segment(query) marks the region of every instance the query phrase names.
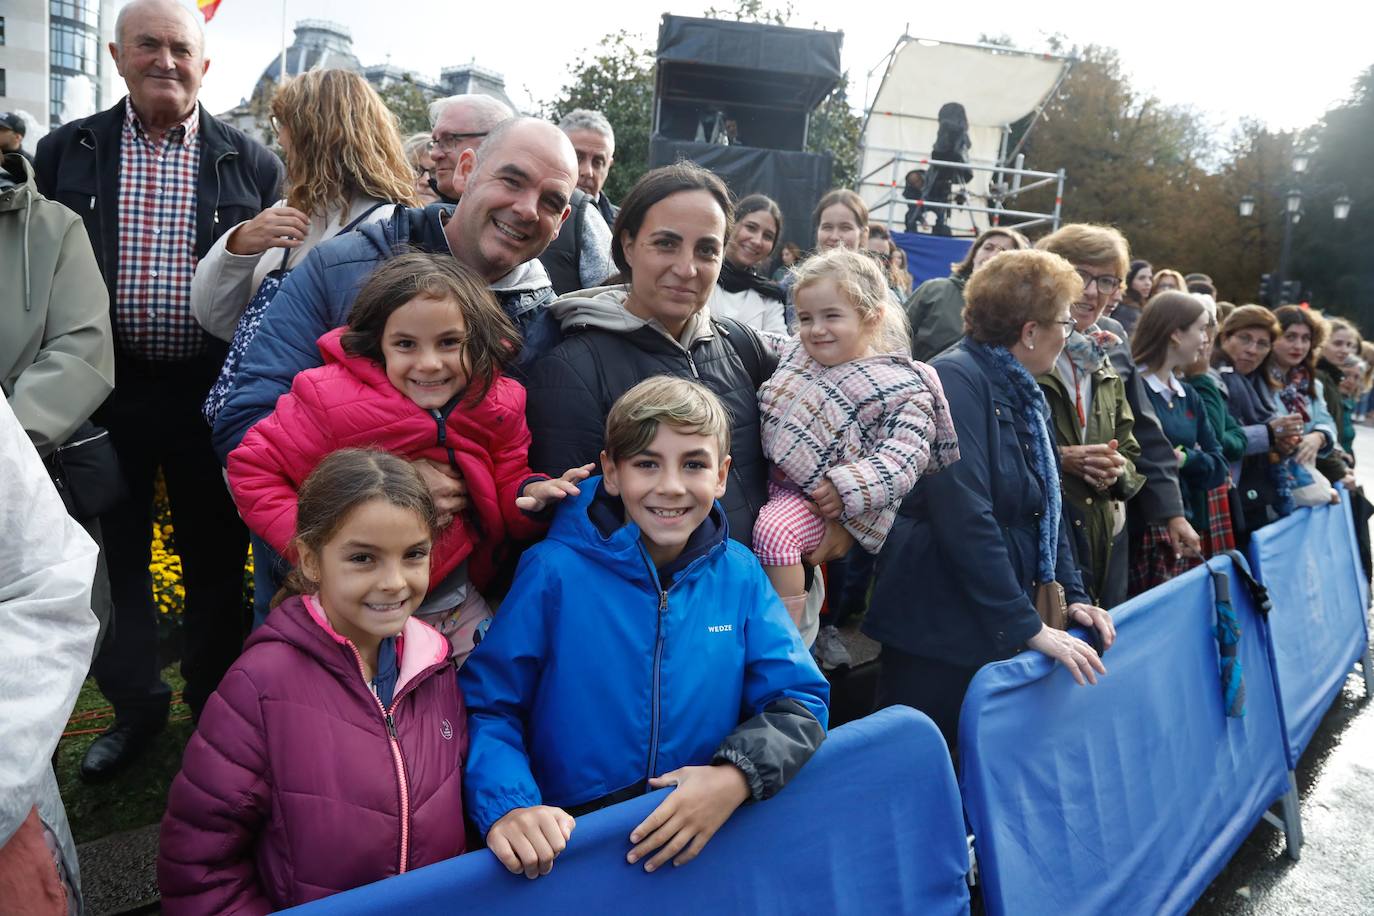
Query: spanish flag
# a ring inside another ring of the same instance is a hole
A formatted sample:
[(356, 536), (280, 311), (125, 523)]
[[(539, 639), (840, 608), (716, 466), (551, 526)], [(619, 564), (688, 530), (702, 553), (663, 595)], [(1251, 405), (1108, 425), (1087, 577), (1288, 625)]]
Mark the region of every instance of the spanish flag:
[(198, 9), (202, 12), (206, 23), (210, 22), (216, 12), (221, 0), (197, 0)]

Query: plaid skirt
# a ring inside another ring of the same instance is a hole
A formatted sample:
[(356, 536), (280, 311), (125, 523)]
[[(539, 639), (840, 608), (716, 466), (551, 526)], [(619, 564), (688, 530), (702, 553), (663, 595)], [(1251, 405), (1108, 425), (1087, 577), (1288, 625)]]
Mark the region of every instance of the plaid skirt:
[[(1171, 579), (1201, 564), (1202, 558), (1194, 556), (1176, 557), (1165, 525), (1148, 523), (1135, 545), (1129, 583), (1129, 594), (1134, 596)], [(1209, 558), (1223, 551), (1235, 549), (1235, 539), (1230, 510), (1229, 495), (1230, 481), (1207, 492), (1207, 525), (1199, 533), (1204, 556)]]

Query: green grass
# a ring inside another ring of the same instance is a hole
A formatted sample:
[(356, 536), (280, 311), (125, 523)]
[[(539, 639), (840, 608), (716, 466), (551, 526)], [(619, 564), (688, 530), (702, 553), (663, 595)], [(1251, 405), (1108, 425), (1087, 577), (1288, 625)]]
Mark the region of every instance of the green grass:
[[(83, 783), (78, 776), (81, 758), (97, 735), (91, 734), (65, 737), (60, 741), (54, 761), (55, 770), (75, 840), (79, 843), (159, 822), (165, 809), (167, 794), (173, 779), (180, 768), (183, 749), (192, 732), (189, 710), (178, 698), (184, 684), (175, 665), (164, 670), (163, 677), (171, 685), (174, 695), (170, 721), (148, 750), (130, 768), (107, 783), (93, 786)], [(82, 688), (66, 731), (93, 729), (103, 730), (114, 721), (108, 703), (97, 689), (93, 679), (88, 679)]]

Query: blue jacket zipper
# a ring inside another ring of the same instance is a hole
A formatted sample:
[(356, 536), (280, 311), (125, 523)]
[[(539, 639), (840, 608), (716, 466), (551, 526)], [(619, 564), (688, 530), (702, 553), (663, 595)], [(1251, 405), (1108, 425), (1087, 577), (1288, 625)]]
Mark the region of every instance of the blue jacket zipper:
[[(641, 543), (640, 550), (653, 583), (658, 593), (658, 613), (656, 623), (656, 636), (652, 674), (652, 699), (650, 743), (645, 777), (646, 789), (648, 780), (656, 775), (657, 757), (659, 741), (660, 719), (660, 682), (661, 666), (664, 643), (664, 626), (668, 609), (669, 589), (662, 588), (657, 571)], [(674, 586), (685, 578), (690, 571), (705, 560), (704, 556), (696, 559), (683, 569), (674, 582)], [(714, 552), (713, 548), (707, 555)]]

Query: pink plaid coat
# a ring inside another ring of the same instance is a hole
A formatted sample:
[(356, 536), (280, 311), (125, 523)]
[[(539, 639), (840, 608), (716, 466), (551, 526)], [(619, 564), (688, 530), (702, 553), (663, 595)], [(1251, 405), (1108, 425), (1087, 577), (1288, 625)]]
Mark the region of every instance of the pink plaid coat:
[(898, 503), (909, 493), (923, 474), (944, 469), (959, 458), (957, 437), (938, 376), (928, 367), (899, 352), (880, 354), (826, 368), (809, 357), (799, 340), (760, 334), (779, 355), (779, 366), (758, 393), (764, 455), (790, 481), (807, 494), (827, 477), (837, 489), (845, 507), (840, 520), (866, 550), (877, 553), (893, 523)]

